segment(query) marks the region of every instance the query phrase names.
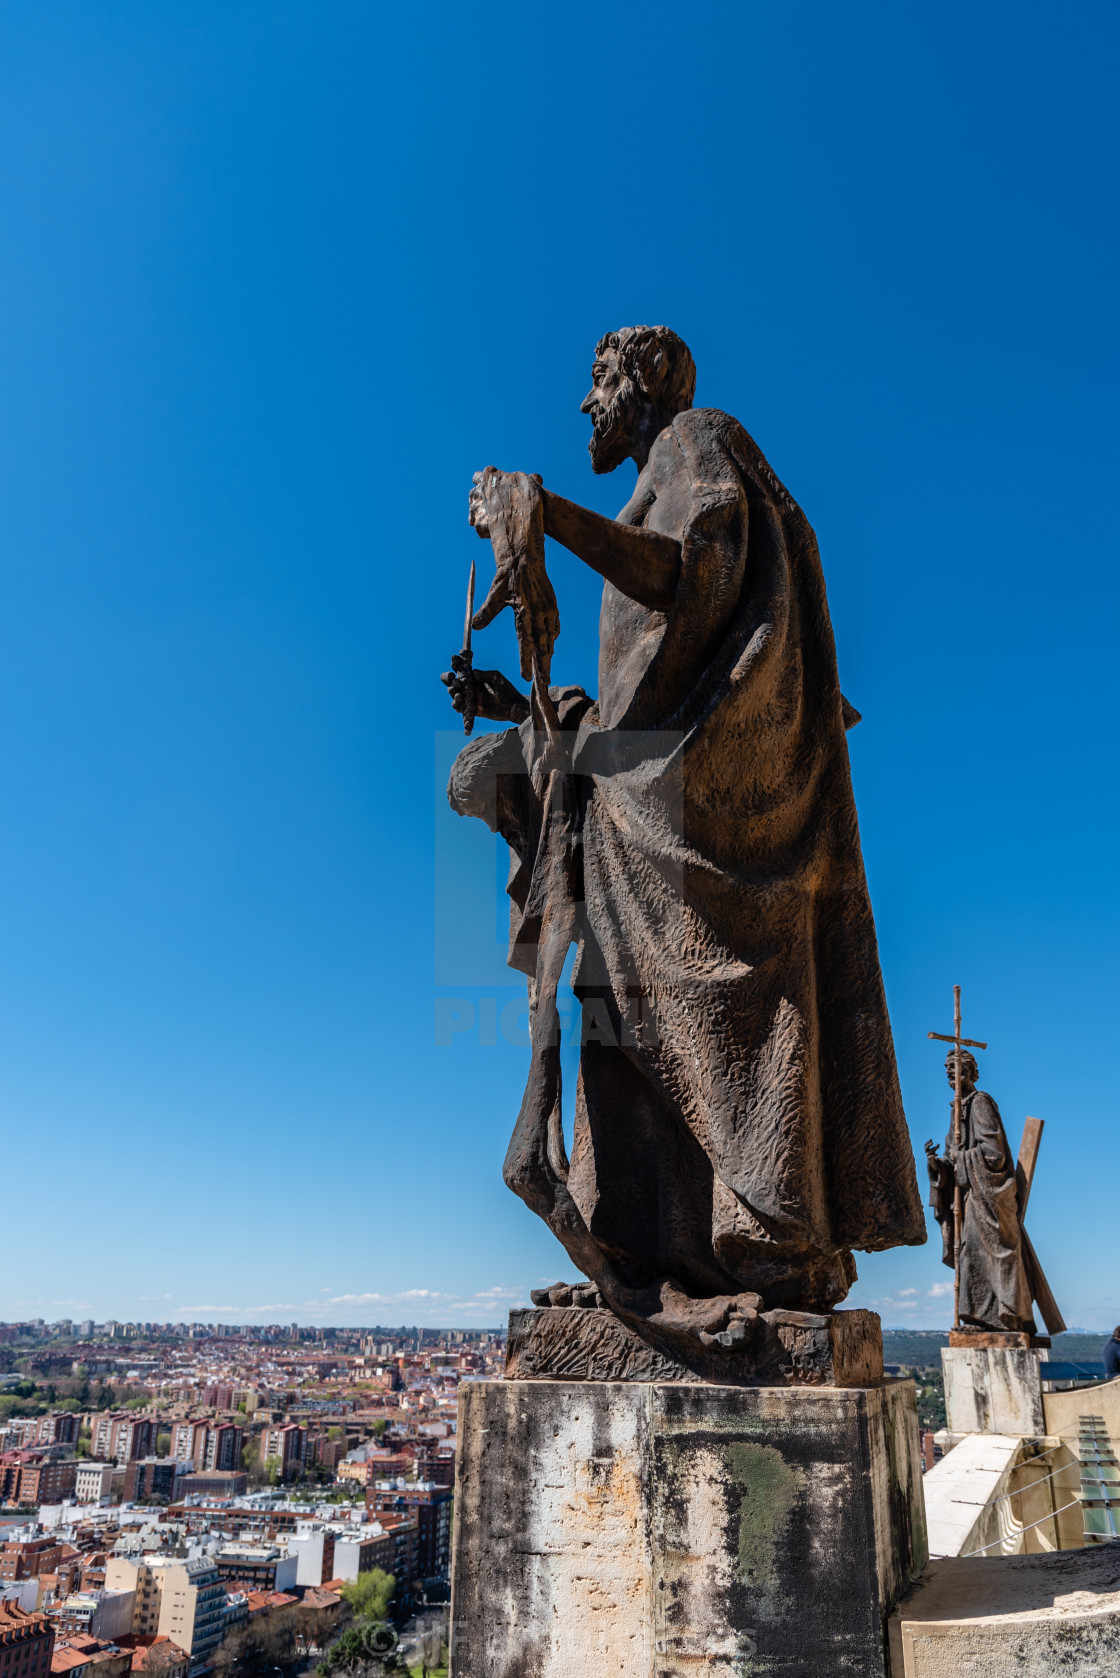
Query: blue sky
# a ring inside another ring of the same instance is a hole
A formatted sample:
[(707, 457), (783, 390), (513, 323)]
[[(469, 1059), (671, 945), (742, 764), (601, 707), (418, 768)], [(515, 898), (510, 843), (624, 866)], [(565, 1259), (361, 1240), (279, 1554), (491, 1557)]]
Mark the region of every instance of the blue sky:
[[(633, 472), (593, 479), (578, 406), (601, 331), (663, 321), (687, 338), (699, 366), (698, 402), (736, 413), (807, 511), (821, 542), (845, 691), (866, 718), (851, 738), (854, 784), (914, 1145), (946, 1131), (947, 1093), (929, 1029), (949, 1028), (953, 982), (1014, 1143), (1028, 1111), (1048, 1121), (1028, 1227), (1070, 1324), (1120, 1321), (1115, 1233), (1116, 789), (1116, 9), (1102, 4), (457, 7), (230, 0), (41, 0), (0, 6), (0, 516), (4, 575), (0, 631), (0, 1082), (6, 1187), (0, 1315), (492, 1324), (537, 1281), (570, 1273), (559, 1247), (499, 1178), (527, 1061), (497, 939), (494, 845), (447, 812), (440, 788), (455, 725), (436, 677), (458, 644), (469, 559), (487, 557), (464, 521), (471, 472), (485, 464), (539, 471), (558, 491), (608, 512), (627, 499)], [(862, 1258), (853, 1304), (877, 1303), (886, 1323), (946, 1324), (948, 1276), (934, 1246)], [(554, 673), (594, 687), (597, 586), (575, 559), (551, 550), (563, 624)], [(479, 636), (478, 659), (517, 672), (506, 621)]]

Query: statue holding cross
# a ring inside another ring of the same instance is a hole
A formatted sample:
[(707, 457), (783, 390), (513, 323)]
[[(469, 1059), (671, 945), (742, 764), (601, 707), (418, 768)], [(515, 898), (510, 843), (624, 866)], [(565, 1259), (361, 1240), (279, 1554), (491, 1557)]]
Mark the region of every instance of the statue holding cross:
[(931, 1204), (943, 1233), (943, 1262), (954, 1270), (954, 1333), (964, 1335), (984, 1334), (1034, 1338), (1036, 1330), (1031, 1301), (1037, 1302), (1048, 1331), (1058, 1334), (1066, 1328), (1023, 1225), (1043, 1126), (1042, 1121), (1028, 1117), (1018, 1162), (1013, 1161), (997, 1103), (977, 1086), (979, 1070), (971, 1049), (986, 1049), (988, 1044), (961, 1036), (960, 986), (954, 988), (954, 1035), (927, 1033), (930, 1038), (952, 1044), (945, 1068), (954, 1091), (951, 1128), (941, 1157), (932, 1141), (925, 1143), (931, 1186)]

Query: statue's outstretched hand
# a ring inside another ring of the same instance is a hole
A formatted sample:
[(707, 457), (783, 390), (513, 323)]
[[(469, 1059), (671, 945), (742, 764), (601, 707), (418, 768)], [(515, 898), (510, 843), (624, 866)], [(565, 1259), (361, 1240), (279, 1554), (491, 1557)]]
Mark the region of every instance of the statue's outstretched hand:
[(452, 656), (452, 670), (441, 674), (441, 680), (448, 689), (454, 710), (462, 715), (473, 688), (474, 715), (488, 720), (519, 723), (529, 715), (529, 700), (498, 670), (474, 670), (465, 663), (462, 653)]
[(942, 1189), (946, 1183), (952, 1180), (952, 1171), (950, 1163), (939, 1156), (936, 1144), (928, 1140), (925, 1144), (926, 1162), (931, 1186), (935, 1189)]

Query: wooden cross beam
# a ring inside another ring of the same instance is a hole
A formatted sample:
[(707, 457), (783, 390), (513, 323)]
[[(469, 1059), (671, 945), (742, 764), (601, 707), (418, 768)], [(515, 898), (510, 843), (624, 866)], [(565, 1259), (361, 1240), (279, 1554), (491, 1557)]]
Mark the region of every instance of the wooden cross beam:
[(1019, 1210), (1022, 1251), (1028, 1284), (1048, 1332), (1053, 1336), (1066, 1331), (1066, 1325), (1023, 1224), (1040, 1147), (1044, 1121), (1028, 1116), (1026, 1120), (1016, 1170), (1019, 1193)]

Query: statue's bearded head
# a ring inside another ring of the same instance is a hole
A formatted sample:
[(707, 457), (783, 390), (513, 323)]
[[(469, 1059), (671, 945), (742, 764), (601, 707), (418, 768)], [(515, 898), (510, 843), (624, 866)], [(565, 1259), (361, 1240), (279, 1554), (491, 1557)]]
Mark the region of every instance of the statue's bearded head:
[[(963, 1048), (960, 1052), (962, 1089), (966, 1092), (975, 1087), (978, 1079), (978, 1065), (973, 1055)], [(947, 1056), (945, 1065), (948, 1079), (951, 1086), (955, 1087), (956, 1050), (951, 1050)]]
[(589, 448), (593, 470), (598, 474), (610, 472), (641, 448), (646, 454), (654, 436), (679, 413), (692, 407), (696, 376), (695, 364), (686, 344), (674, 333), (664, 326), (638, 326), (606, 334), (597, 345), (592, 386), (580, 409), (592, 418), (593, 430)]

